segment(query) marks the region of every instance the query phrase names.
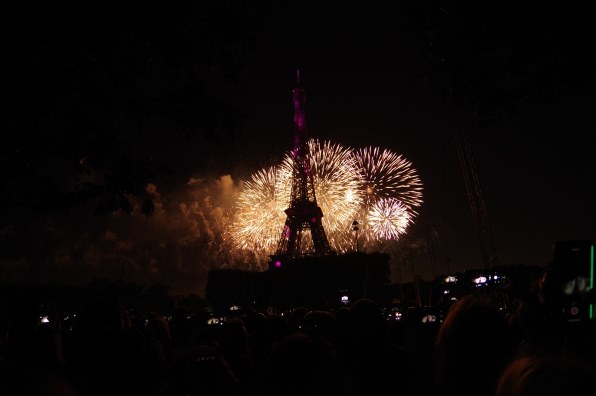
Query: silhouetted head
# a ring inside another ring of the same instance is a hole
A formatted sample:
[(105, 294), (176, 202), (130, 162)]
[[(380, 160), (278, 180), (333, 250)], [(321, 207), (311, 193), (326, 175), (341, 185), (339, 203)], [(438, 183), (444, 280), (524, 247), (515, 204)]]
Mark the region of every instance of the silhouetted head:
[(221, 341), (222, 347), (226, 352), (231, 351), (235, 351), (235, 352), (243, 350), (248, 347), (248, 340), (249, 336), (247, 331), (243, 320), (236, 317), (229, 320), (224, 324), (223, 329), (223, 338)]
[(449, 392), (461, 394), (492, 394), (499, 373), (512, 357), (516, 346), (513, 334), (504, 316), (497, 308), (488, 301), (472, 295), (466, 295), (451, 306), (439, 330), (436, 340), (436, 354), (437, 382), (440, 389), (444, 388)]
[(361, 298), (354, 302), (350, 309), (350, 319), (349, 321), (350, 331), (354, 339), (363, 339), (376, 338), (383, 335), (384, 327), (384, 320), (382, 311), (375, 301), (365, 298)]
[(263, 395), (313, 395), (344, 394), (345, 390), (343, 386), (340, 367), (329, 344), (316, 337), (300, 332), (294, 332), (278, 340), (272, 348), (265, 370), (264, 389)]
[(500, 396), (556, 396), (560, 395), (573, 396), (588, 396), (594, 394), (594, 384), (596, 380), (594, 370), (581, 362), (562, 357), (540, 356), (526, 356), (514, 360), (503, 372), (500, 378), (495, 395)]
[(304, 317), (302, 323), (302, 329), (312, 335), (321, 336), (328, 340), (331, 340), (335, 329), (335, 317), (331, 312), (323, 310), (314, 310), (307, 313)]
[(9, 329), (9, 333), (14, 333), (29, 334), (37, 328), (40, 322), (40, 304), (32, 298), (25, 297), (14, 301), (9, 305), (7, 313)]
[(303, 306), (300, 306), (293, 308), (289, 314), (288, 318), (290, 326), (293, 330), (295, 330), (299, 328), (305, 315), (309, 312), (309, 309)]

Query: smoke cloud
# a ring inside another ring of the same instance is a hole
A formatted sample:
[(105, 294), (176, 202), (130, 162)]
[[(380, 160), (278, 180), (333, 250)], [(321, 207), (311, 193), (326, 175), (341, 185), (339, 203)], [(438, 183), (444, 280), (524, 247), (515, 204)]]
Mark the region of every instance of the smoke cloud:
[[(130, 197), (134, 209), (130, 214), (120, 211), (96, 217), (90, 207), (81, 207), (59, 215), (48, 216), (27, 227), (13, 227), (3, 229), (3, 237), (9, 237), (27, 245), (27, 252), (20, 256), (1, 259), (0, 274), (4, 280), (14, 282), (34, 282), (68, 284), (83, 284), (93, 279), (119, 280), (147, 285), (162, 284), (169, 286), (173, 294), (193, 294), (204, 295), (208, 271), (217, 268), (261, 269), (246, 259), (232, 257), (223, 239), (223, 232), (241, 185), (228, 174), (214, 179), (194, 177), (176, 191), (162, 194), (157, 184), (148, 184), (145, 189), (147, 197)], [(143, 203), (148, 197), (153, 201), (154, 209), (151, 215), (142, 214)]]

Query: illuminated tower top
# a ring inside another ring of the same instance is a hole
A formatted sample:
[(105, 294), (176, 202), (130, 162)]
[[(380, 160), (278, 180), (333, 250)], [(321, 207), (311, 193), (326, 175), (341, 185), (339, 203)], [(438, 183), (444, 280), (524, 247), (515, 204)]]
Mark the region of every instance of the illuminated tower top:
[(294, 113), (293, 120), (295, 131), (293, 148), (295, 153), (299, 150), (302, 143), (307, 141), (307, 135), (305, 115), (305, 106), (306, 98), (303, 90), (300, 84), (300, 70), (297, 70), (297, 83), (292, 92), (292, 96), (294, 108)]

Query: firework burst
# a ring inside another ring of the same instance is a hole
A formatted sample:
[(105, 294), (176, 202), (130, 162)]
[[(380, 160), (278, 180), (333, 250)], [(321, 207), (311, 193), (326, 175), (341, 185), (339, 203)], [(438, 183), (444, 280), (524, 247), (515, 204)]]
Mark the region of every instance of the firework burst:
[(380, 198), (371, 208), (368, 217), (368, 224), (374, 235), (381, 239), (388, 240), (397, 240), (406, 230), (410, 222), (410, 218), (408, 210), (402, 202), (393, 198)]
[[(360, 182), (351, 149), (327, 141), (321, 142), (315, 139), (310, 139), (308, 145), (314, 186), (317, 202), (323, 213), (322, 222), (331, 247), (338, 252), (344, 252), (352, 248), (351, 224), (362, 204), (363, 200), (360, 187)], [(289, 154), (284, 157), (281, 167), (285, 173), (291, 174), (293, 163), (293, 158)], [(283, 186), (289, 190), (292, 186)], [(286, 205), (290, 204), (288, 199)], [(287, 180), (290, 184), (292, 180)]]
[(250, 180), (244, 183), (244, 187), (235, 206), (235, 217), (226, 230), (226, 237), (234, 249), (245, 250), (251, 250), (258, 254), (270, 254), (277, 244), (281, 228), (285, 221), (286, 216), (284, 212), (289, 202), (290, 192), (291, 175), (278, 167), (271, 167), (267, 169), (262, 169), (252, 175)]
[(399, 155), (389, 150), (376, 147), (367, 147), (353, 151), (353, 156), (360, 179), (360, 187), (364, 202), (362, 209), (361, 226), (364, 249), (374, 245), (380, 240), (396, 240), (406, 231), (408, 226), (417, 215), (417, 209), (422, 203), (422, 184), (410, 161)]
[[(317, 202), (323, 213), (323, 225), (332, 248), (340, 253), (354, 249), (353, 220), (358, 219), (361, 226), (364, 247), (388, 240), (396, 240), (403, 234), (416, 215), (416, 208), (422, 204), (422, 185), (411, 163), (402, 157), (390, 151), (372, 147), (356, 150), (336, 144), (311, 139), (308, 143), (311, 167)], [(257, 253), (269, 255), (274, 253), (286, 219), (284, 211), (290, 203), (293, 163), (291, 153), (287, 153), (279, 166), (257, 172), (246, 182), (237, 202), (232, 220), (228, 229), (228, 234), (235, 249), (251, 250)]]
[(416, 171), (412, 166), (411, 162), (389, 150), (370, 147), (353, 151), (354, 160), (361, 179), (361, 187), (364, 193), (366, 206), (372, 206), (381, 198), (393, 198), (402, 202), (411, 214), (415, 214), (415, 208), (422, 204), (422, 185)]

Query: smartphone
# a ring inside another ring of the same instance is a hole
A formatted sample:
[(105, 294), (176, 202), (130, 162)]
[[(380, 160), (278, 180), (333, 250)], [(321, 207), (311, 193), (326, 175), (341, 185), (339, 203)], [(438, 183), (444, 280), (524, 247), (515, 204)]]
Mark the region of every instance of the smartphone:
[(563, 309), (568, 321), (594, 320), (596, 314), (594, 305), (594, 301), (591, 301), (594, 285), (594, 259), (595, 249), (593, 241), (583, 240), (568, 240), (566, 241), (557, 241), (554, 246), (554, 270), (558, 277), (559, 292), (563, 302)]

